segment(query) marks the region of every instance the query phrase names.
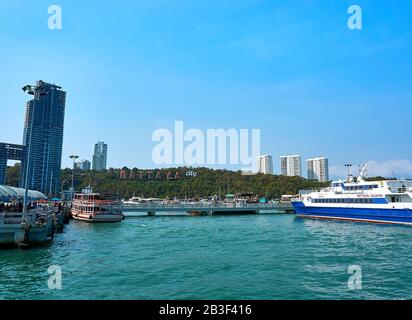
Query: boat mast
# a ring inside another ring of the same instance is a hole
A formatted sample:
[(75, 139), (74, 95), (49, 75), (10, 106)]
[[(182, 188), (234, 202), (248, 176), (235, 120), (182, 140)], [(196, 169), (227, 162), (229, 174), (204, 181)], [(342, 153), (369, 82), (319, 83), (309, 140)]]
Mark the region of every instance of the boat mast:
[(364, 181), (364, 176), (366, 172), (368, 165), (368, 163), (363, 164), (365, 165), (360, 166), (359, 175), (359, 179), (360, 181)]
[(353, 177), (351, 173), (351, 170), (352, 164), (345, 164), (345, 168), (346, 166), (348, 170), (347, 182), (351, 182), (353, 181)]

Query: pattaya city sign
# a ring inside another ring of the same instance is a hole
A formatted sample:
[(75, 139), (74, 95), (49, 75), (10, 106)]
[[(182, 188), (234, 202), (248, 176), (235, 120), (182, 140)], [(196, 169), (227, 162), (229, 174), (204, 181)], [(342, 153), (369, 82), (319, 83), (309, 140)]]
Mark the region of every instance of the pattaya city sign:
[(156, 180), (180, 180), (184, 178), (194, 178), (197, 176), (197, 172), (193, 171), (182, 171), (160, 170), (126, 170), (122, 169), (120, 172), (120, 180), (137, 180), (141, 181)]

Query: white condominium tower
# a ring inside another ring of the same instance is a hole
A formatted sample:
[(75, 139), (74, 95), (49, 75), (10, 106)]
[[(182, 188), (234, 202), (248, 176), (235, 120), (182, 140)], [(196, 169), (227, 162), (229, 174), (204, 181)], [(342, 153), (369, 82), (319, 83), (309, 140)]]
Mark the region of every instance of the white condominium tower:
[(301, 163), (301, 156), (299, 155), (293, 155), (289, 156), (281, 156), (281, 175), (288, 176), (302, 176)]
[(273, 160), (272, 155), (266, 154), (268, 155), (262, 155), (258, 157), (258, 173), (269, 174), (273, 174)]
[(105, 170), (107, 167), (107, 159), (108, 145), (103, 142), (99, 142), (95, 144), (92, 166), (93, 170), (102, 171), (100, 170)]
[(321, 182), (325, 182), (329, 181), (329, 172), (328, 159), (324, 157), (318, 157), (320, 158), (308, 159), (307, 161), (308, 175), (308, 179), (311, 180), (317, 180)]

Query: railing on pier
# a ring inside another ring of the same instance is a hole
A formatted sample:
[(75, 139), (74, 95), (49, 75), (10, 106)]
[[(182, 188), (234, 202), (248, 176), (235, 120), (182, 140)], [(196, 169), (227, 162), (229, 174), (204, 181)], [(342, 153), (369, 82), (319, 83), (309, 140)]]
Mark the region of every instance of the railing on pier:
[(259, 211), (272, 210), (276, 211), (280, 210), (287, 211), (293, 210), (291, 204), (283, 203), (249, 203), (245, 204), (233, 203), (221, 203), (217, 204), (203, 203), (183, 203), (177, 204), (163, 203), (157, 203), (141, 204), (138, 203), (134, 204), (124, 204), (123, 209), (129, 211), (144, 211), (148, 212), (165, 211), (211, 211), (237, 211), (235, 210), (246, 211), (250, 210), (253, 211)]

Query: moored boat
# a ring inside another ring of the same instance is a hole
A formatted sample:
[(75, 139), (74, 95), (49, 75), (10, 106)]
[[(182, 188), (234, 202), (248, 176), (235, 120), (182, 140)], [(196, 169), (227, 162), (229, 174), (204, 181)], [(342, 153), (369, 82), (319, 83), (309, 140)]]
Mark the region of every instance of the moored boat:
[(102, 195), (98, 193), (93, 193), (92, 188), (89, 187), (84, 189), (82, 193), (75, 194), (72, 203), (71, 215), (74, 219), (87, 222), (120, 222), (124, 220), (123, 207), (121, 201), (116, 196), (110, 195)]
[(341, 180), (332, 182), (331, 186), (320, 190), (306, 193), (292, 200), (292, 203), (297, 216), (308, 218), (343, 220), (391, 224), (397, 224), (412, 225), (412, 180), (365, 181), (363, 177), (366, 166), (361, 170), (360, 176), (354, 179), (349, 175), (346, 181)]
[(48, 208), (36, 208), (29, 211), (25, 215), (21, 212), (4, 212), (0, 213), (0, 247), (12, 247), (20, 245), (33, 246), (49, 244), (53, 239), (54, 232), (52, 218), (53, 211)]

